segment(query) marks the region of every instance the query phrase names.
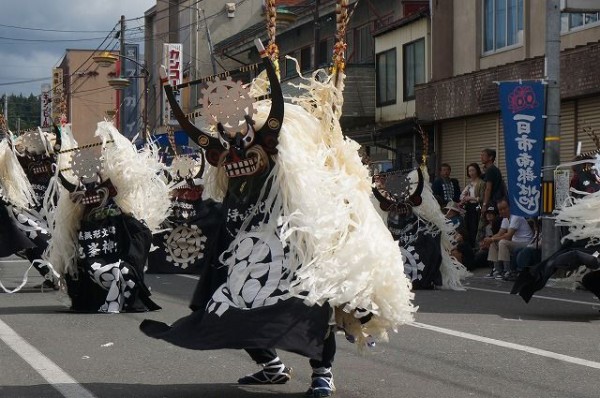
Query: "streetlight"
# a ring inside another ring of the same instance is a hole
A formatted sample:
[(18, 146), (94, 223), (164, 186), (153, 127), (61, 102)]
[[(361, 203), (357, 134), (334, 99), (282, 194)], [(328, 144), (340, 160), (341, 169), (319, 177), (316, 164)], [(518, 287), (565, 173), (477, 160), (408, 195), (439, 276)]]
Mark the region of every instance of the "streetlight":
[[(119, 76), (114, 78), (108, 79), (108, 84), (116, 90), (122, 90), (130, 85), (130, 81), (129, 78), (137, 78), (142, 77), (144, 84), (144, 100), (143, 123), (143, 140), (146, 141), (148, 114), (148, 89), (150, 73), (147, 68), (136, 60), (125, 55), (105, 51), (91, 58), (101, 67), (109, 67), (115, 64), (118, 59), (120, 58), (128, 60), (134, 63), (141, 68), (143, 72), (142, 76), (132, 76), (128, 78), (122, 75), (123, 69), (121, 66)], [(119, 119), (122, 123), (124, 116), (122, 112), (119, 112)], [(121, 111), (124, 105), (121, 103), (119, 107)], [(123, 129), (119, 126), (121, 131)]]

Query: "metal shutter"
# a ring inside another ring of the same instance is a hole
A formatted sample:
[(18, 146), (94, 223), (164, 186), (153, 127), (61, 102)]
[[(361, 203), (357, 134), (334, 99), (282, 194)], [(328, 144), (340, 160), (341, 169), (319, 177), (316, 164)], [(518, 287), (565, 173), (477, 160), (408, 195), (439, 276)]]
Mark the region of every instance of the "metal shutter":
[(573, 160), (576, 151), (575, 132), (575, 101), (569, 101), (561, 103), (560, 124), (560, 163), (569, 162)]
[(582, 132), (584, 128), (590, 127), (594, 130), (596, 134), (600, 136), (600, 97), (591, 97), (577, 100), (577, 125), (576, 140), (582, 141), (582, 152), (584, 152), (597, 149), (591, 138), (586, 134)]
[(463, 169), (463, 176), (462, 187), (466, 182), (466, 165), (475, 162), (481, 166), (481, 151), (486, 148), (496, 149), (497, 155), (496, 165), (500, 167), (498, 160), (499, 156), (497, 124), (498, 124), (498, 114), (490, 114), (469, 118), (467, 119), (465, 161)]
[(498, 132), (497, 151), (496, 165), (500, 170), (505, 181), (505, 183), (508, 183), (507, 179), (506, 162), (505, 150), (504, 135), (503, 125), (501, 117), (501, 114), (497, 114), (497, 128)]
[(439, 148), (440, 156), (440, 162), (436, 171), (436, 175), (438, 174), (439, 166), (443, 163), (447, 163), (452, 167), (451, 177), (458, 179), (461, 184), (461, 187), (464, 186), (464, 181), (465, 143), (465, 120), (451, 120), (443, 123), (441, 127), (441, 134), (439, 140), (440, 144)]

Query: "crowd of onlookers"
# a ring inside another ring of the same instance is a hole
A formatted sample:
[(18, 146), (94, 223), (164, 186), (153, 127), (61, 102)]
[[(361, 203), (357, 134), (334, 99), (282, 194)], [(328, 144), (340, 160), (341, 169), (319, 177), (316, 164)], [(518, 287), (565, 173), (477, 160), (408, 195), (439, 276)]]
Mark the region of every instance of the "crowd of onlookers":
[(461, 190), (458, 179), (451, 177), (451, 166), (444, 162), (439, 169), (439, 174), (432, 183), (432, 190), (442, 210), (455, 227), (456, 233), (456, 245), (452, 254), (470, 270), (481, 267), (489, 267), (491, 271), (488, 277), (503, 280), (516, 280), (519, 272), (539, 261), (541, 251), (540, 230), (537, 220), (530, 220), (511, 214), (506, 185), (501, 172), (495, 164), (496, 152), (491, 149), (484, 149), (481, 153), (481, 168), (478, 163), (471, 163), (466, 167), (467, 183)]
[[(456, 244), (451, 254), (469, 270), (487, 267), (491, 270), (487, 277), (502, 280), (514, 281), (525, 268), (533, 266), (541, 261), (541, 225), (538, 218), (528, 219), (511, 213), (507, 186), (500, 170), (495, 164), (496, 150), (486, 148), (481, 151), (480, 161), (468, 164), (465, 171), (467, 177), (465, 186), (461, 188), (458, 179), (451, 177), (452, 169), (450, 164), (442, 163), (431, 185), (431, 189), (445, 217), (451, 222), (455, 229)], [(600, 177), (594, 168), (582, 160), (590, 159), (589, 155), (583, 154), (577, 156), (572, 164), (572, 173), (570, 181), (570, 196), (575, 198), (600, 190)]]

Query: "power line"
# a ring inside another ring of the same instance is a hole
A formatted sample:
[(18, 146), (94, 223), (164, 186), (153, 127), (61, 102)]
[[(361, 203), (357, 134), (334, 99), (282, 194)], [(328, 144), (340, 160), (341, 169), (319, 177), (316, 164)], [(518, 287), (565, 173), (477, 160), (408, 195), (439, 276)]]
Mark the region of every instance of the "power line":
[(19, 84), (29, 83), (47, 80), (51, 80), (53, 78), (49, 77), (44, 77), (46, 78), (41, 78), (26, 80), (19, 81), (13, 82), (4, 83), (0, 83), (0, 86), (16, 85)]
[(34, 39), (16, 38), (4, 37), (0, 37), (0, 40), (8, 40), (24, 42), (49, 42), (53, 43), (64, 42), (73, 42), (86, 41), (99, 40), (103, 38), (101, 37), (90, 38), (74, 39)]
[(107, 31), (103, 30), (102, 31), (92, 30), (63, 30), (47, 29), (37, 28), (25, 27), (10, 25), (0, 24), (1, 27), (5, 27), (24, 30), (39, 31), (47, 32), (68, 33), (107, 33)]

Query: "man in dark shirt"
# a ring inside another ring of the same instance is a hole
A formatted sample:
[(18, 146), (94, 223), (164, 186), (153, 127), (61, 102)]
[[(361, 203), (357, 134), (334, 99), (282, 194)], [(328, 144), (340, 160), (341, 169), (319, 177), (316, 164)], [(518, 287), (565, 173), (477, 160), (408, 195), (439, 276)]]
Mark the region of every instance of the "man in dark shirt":
[(506, 196), (506, 190), (502, 175), (498, 167), (494, 164), (496, 156), (496, 151), (492, 149), (487, 148), (481, 151), (481, 162), (484, 168), (484, 174), (482, 177), (485, 182), (485, 186), (484, 199), (481, 208), (482, 216), (486, 209), (491, 206), (495, 206), (498, 201)]
[(451, 166), (447, 163), (443, 163), (440, 168), (439, 176), (433, 181), (432, 188), (433, 193), (442, 208), (446, 206), (451, 201), (456, 203), (460, 202), (460, 194), (461, 192), (458, 180), (454, 178), (450, 178)]

